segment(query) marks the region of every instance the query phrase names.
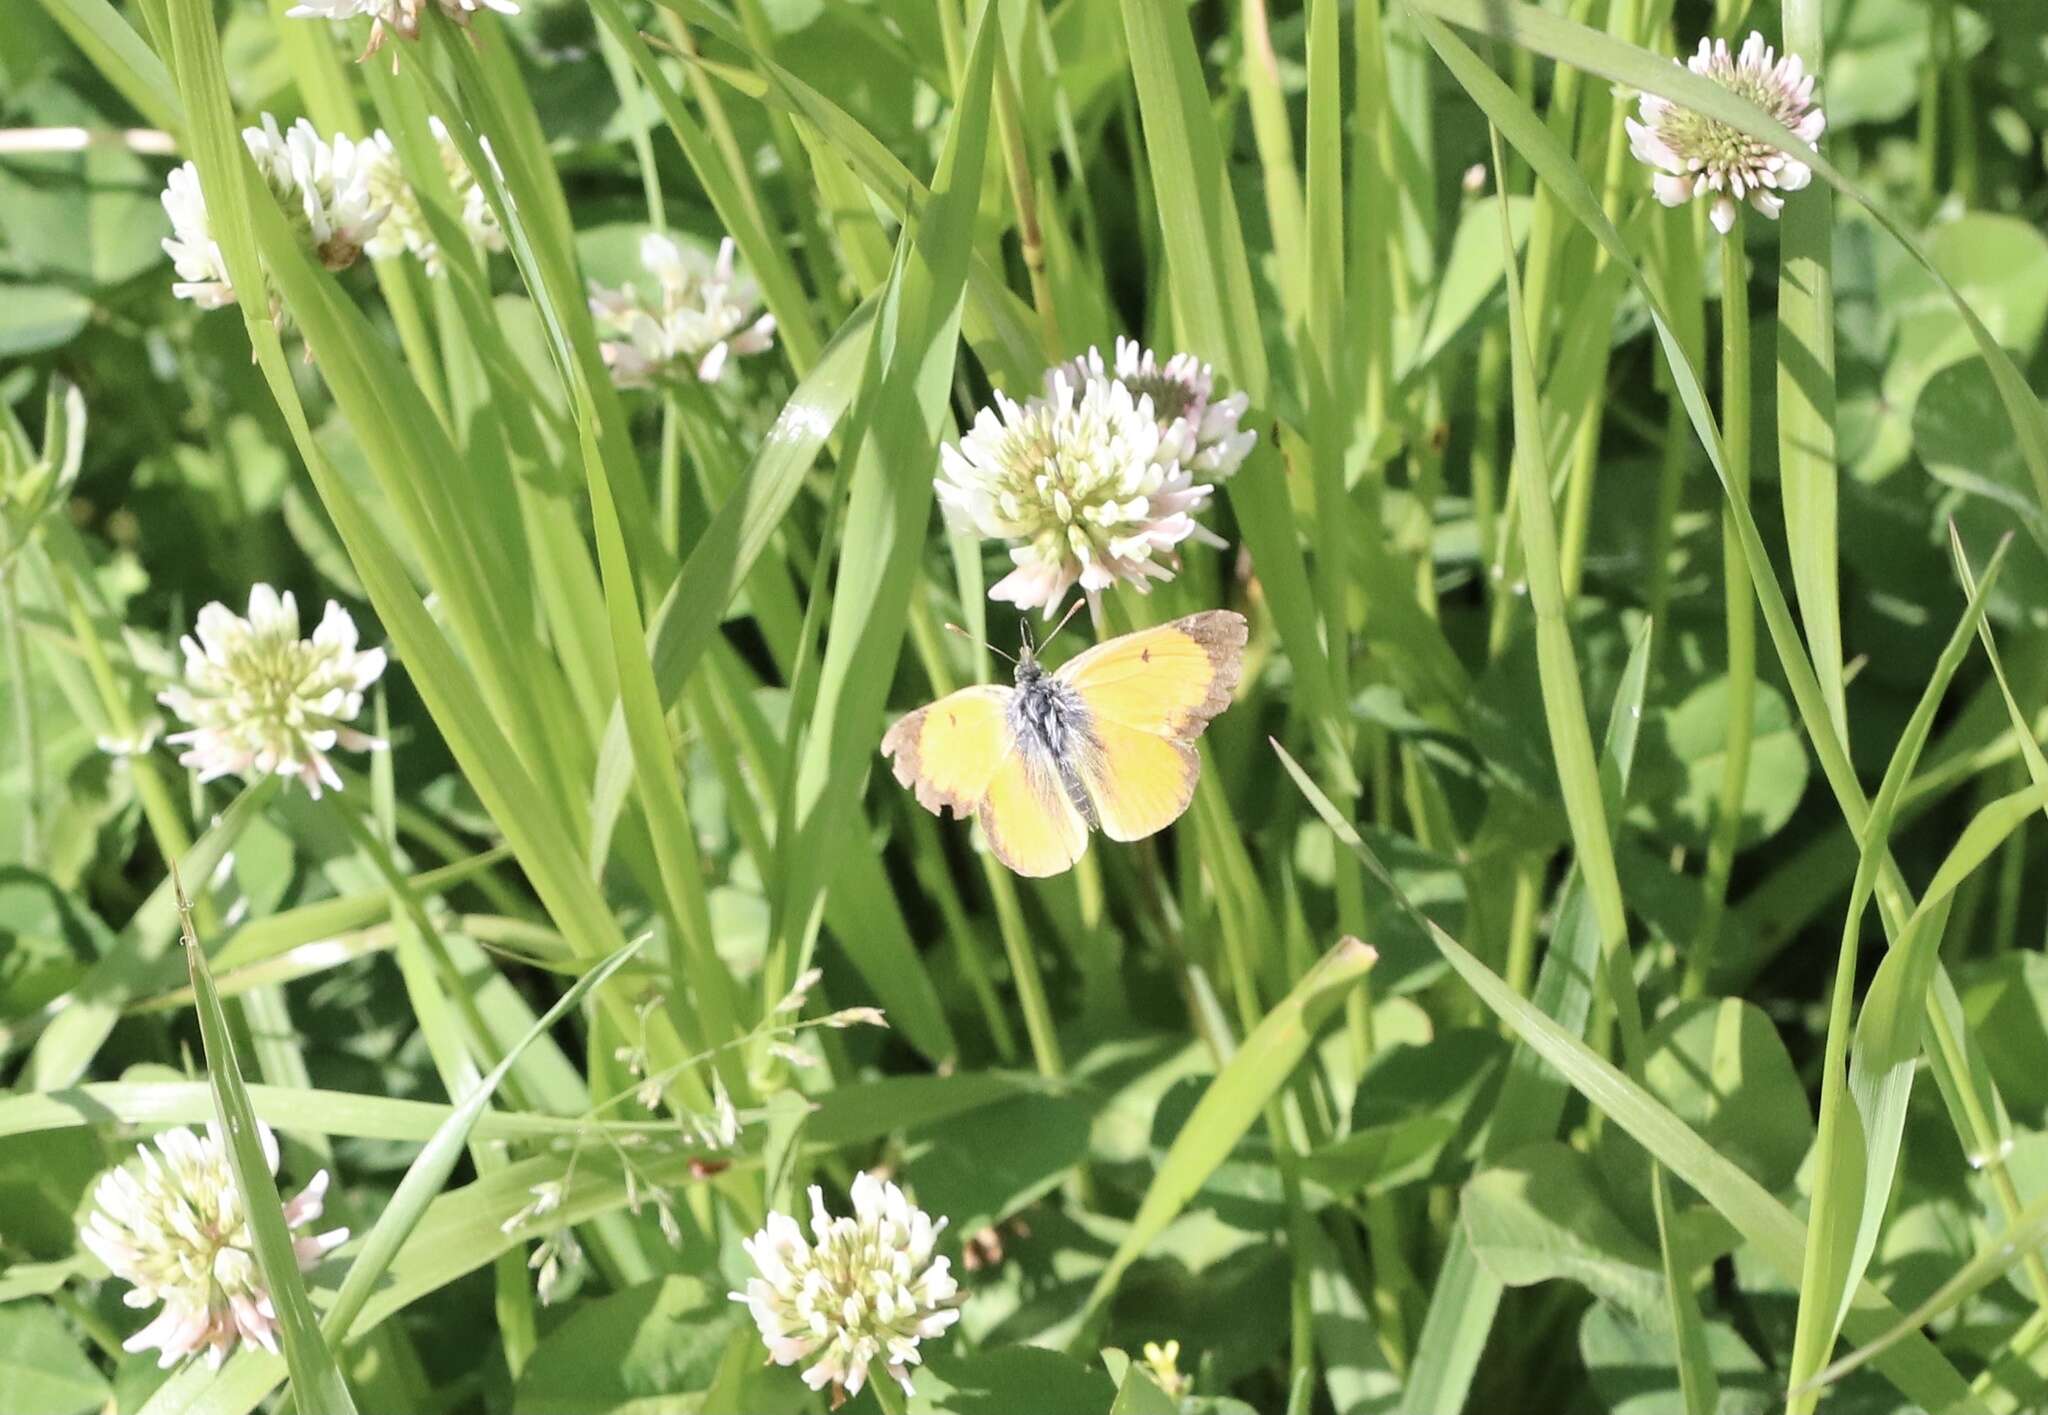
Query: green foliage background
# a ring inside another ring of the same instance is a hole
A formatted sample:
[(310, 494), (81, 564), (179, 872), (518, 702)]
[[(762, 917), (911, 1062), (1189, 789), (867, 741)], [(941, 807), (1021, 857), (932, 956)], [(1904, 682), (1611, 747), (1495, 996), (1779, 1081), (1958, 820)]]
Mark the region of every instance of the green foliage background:
[[(544, 0), (460, 31), (439, 13), (359, 64), (368, 25), (285, 19), (290, 0), (0, 0), (0, 842), (0, 1411), (190, 1413), (298, 1409), (754, 1412), (823, 1409), (728, 1301), (763, 1213), (885, 1168), (949, 1227), (967, 1306), (918, 1379), (913, 1411), (1008, 1412), (2022, 1410), (2048, 1407), (2048, 911), (2040, 892), (2048, 547), (2048, 17), (2030, 0), (1569, 1)], [(1195, 807), (1153, 843), (1097, 846), (1069, 876), (1021, 882), (874, 767), (894, 715), (1002, 667), (943, 625), (1006, 645), (1016, 625), (985, 593), (1009, 561), (934, 515), (936, 453), (997, 389), (1024, 397), (1050, 364), (1123, 334), (1211, 361), (1260, 437), (1173, 584), (1103, 597), (1099, 634), (1222, 605), (1252, 619), (1244, 689), (1208, 735)], [(154, 1129), (242, 1112), (279, 1127), (288, 1191), (324, 1165), (355, 1241), (299, 1282), (267, 1260), (287, 1348), (165, 1374), (119, 1345), (140, 1322), (74, 1233), (93, 1178)], [(131, 757), (197, 608), (262, 581), (346, 603), (395, 660), (371, 707), (390, 752), (349, 759), (342, 793), (193, 782), (162, 747)], [(1809, 60), (1828, 119), (1813, 187), (1722, 243), (1698, 210), (1659, 207), (1620, 125), (1650, 90), (1791, 148), (1796, 139), (1667, 58), (1753, 27)], [(650, 225), (709, 252), (729, 232), (779, 326), (776, 347), (711, 385), (621, 394), (600, 362), (584, 282), (620, 283)], [(320, 271), (247, 169), (237, 131), (265, 110), (357, 136), (385, 127), (449, 239), (445, 279), (406, 259)], [(209, 315), (171, 298), (159, 193), (173, 154), (196, 161), (235, 284), (278, 297)], [(511, 251), (490, 257), (458, 240), (426, 115), (503, 166), (485, 185)], [(776, 1003), (808, 967), (824, 970), (804, 1015), (879, 1005), (891, 1027), (791, 1031)], [(570, 1233), (582, 1255), (543, 1306), (527, 1263)], [(1176, 1340), (1188, 1389), (1169, 1393), (1133, 1357)], [(202, 952), (188, 968), (167, 859), (181, 860)], [(729, 1152), (701, 1133), (722, 1087), (745, 1122)], [(674, 1080), (651, 1111), (621, 1050)], [(566, 1195), (544, 1222), (510, 1223), (548, 1182)]]

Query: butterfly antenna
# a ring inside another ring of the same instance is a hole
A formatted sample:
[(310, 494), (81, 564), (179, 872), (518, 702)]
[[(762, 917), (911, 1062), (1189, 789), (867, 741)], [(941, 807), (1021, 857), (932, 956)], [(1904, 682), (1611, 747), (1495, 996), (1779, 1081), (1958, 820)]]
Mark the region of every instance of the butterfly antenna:
[(958, 625), (948, 622), (944, 626), (947, 630), (968, 640), (1014, 664), (1017, 660), (1014, 656), (976, 637)]
[(1061, 618), (1039, 649), (1042, 652), (1073, 618), (1086, 601), (1085, 597), (1077, 597), (1067, 611)]

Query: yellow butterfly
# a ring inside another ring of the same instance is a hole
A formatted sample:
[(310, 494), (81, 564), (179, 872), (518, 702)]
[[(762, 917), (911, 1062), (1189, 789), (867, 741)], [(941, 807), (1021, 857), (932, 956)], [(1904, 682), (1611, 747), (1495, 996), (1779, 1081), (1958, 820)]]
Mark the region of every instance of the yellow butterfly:
[(1131, 841), (1152, 835), (1180, 817), (1191, 801), (1201, 766), (1193, 742), (1229, 703), (1239, 679), (1247, 621), (1234, 611), (1208, 611), (1112, 639), (1085, 651), (1050, 674), (1040, 665), (1028, 637), (1016, 662), (1015, 687), (987, 684), (966, 688), (899, 719), (880, 744), (898, 779), (935, 815), (948, 806), (959, 820), (975, 815), (998, 859), (1020, 876), (1043, 877), (1069, 870), (1086, 850), (1089, 828), (1099, 828), (1112, 840)]

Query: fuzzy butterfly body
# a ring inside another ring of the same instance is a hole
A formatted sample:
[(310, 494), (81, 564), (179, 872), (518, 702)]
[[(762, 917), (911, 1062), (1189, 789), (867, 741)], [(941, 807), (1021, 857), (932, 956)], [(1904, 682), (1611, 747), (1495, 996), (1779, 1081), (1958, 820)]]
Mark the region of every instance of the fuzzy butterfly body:
[(997, 857), (1017, 874), (1036, 877), (1059, 874), (1079, 860), (1092, 828), (1119, 842), (1146, 838), (1179, 818), (1191, 801), (1201, 766), (1193, 743), (1229, 702), (1240, 676), (1247, 621), (1232, 611), (1209, 611), (1108, 640), (1048, 673), (1027, 647), (1018, 662), (1014, 687), (978, 684), (899, 719), (880, 744), (898, 778), (929, 811), (977, 819)]

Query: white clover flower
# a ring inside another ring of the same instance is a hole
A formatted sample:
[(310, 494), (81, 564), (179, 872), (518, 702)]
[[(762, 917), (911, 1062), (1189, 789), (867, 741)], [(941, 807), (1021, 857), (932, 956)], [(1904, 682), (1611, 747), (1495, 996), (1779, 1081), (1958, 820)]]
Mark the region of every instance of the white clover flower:
[[(362, 57), (375, 53), (384, 42), (388, 31), (394, 31), (408, 41), (417, 39), (421, 19), (430, 0), (303, 0), (287, 12), (288, 17), (344, 21), (360, 16), (372, 17), (373, 22), (369, 41)], [(488, 9), (503, 15), (519, 14), (519, 6), (511, 0), (435, 0), (442, 13), (459, 25), (466, 27), (475, 13)]]
[(1149, 395), (1153, 411), (1162, 424), (1177, 422), (1187, 427), (1194, 451), (1183, 459), (1184, 467), (1196, 476), (1219, 482), (1235, 474), (1257, 441), (1255, 433), (1238, 428), (1250, 400), (1241, 392), (1222, 399), (1214, 398), (1214, 369), (1191, 354), (1178, 352), (1162, 364), (1151, 350), (1126, 337), (1116, 337), (1114, 364), (1107, 366), (1097, 347), (1061, 366), (1076, 387), (1088, 379), (1111, 379), (1126, 386), (1134, 396)]
[[(1646, 93), (1640, 99), (1641, 121), (1625, 120), (1634, 154), (1655, 170), (1654, 191), (1666, 206), (1677, 206), (1697, 196), (1711, 200), (1711, 221), (1724, 236), (1734, 228), (1738, 202), (1746, 200), (1764, 217), (1775, 219), (1783, 205), (1781, 193), (1799, 190), (1810, 183), (1812, 172), (1806, 164), (1721, 122)], [(1804, 71), (1802, 59), (1789, 53), (1779, 60), (1760, 33), (1753, 31), (1737, 55), (1731, 56), (1725, 40), (1703, 40), (1686, 67), (1759, 105), (1809, 145), (1818, 142), (1825, 125), (1824, 113), (1813, 102), (1815, 76)]]
[[(265, 113), (260, 127), (245, 128), (242, 137), (266, 184), (325, 268), (334, 272), (352, 265), (376, 232), (386, 212), (370, 191), (371, 145), (337, 135), (330, 143), (304, 118), (281, 132), (273, 116)], [(189, 161), (171, 173), (161, 200), (173, 226), (173, 235), (162, 242), (181, 279), (172, 286), (175, 296), (192, 299), (204, 309), (220, 308), (236, 300), (219, 245), (213, 235), (196, 167)]]
[[(130, 1353), (158, 1347), (164, 1369), (204, 1350), (209, 1365), (217, 1369), (244, 1339), (277, 1353), (276, 1314), (255, 1255), (252, 1235), (220, 1132), (210, 1123), (203, 1136), (181, 1126), (138, 1148), (137, 1163), (109, 1171), (94, 1189), (94, 1206), (80, 1230), (81, 1241), (118, 1278), (132, 1285), (123, 1302), (136, 1309), (163, 1303), (163, 1311), (122, 1344)], [(329, 1175), (323, 1170), (282, 1209), (289, 1228), (300, 1229), (320, 1218)], [(347, 1239), (346, 1228), (295, 1237), (294, 1250), (302, 1271)], [(263, 1150), (273, 1175), (279, 1160), (276, 1138), (267, 1126), (258, 1126)]]
[(1009, 553), (1016, 568), (991, 589), (990, 598), (1053, 614), (1070, 586), (1098, 592), (1122, 579), (1145, 591), (1150, 579), (1171, 579), (1178, 562), (1173, 547), (1198, 531), (1193, 515), (1214, 489), (1196, 481), (1191, 466), (1196, 430), (1182, 417), (1157, 418), (1150, 395), (1111, 377), (1077, 376), (1061, 366), (1049, 372), (1045, 396), (1019, 404), (998, 392), (994, 409), (983, 409), (957, 445), (942, 445), (936, 492), (951, 522), (985, 537), (1017, 541)]
[(233, 303), (235, 297), (223, 254), (213, 235), (196, 165), (188, 161), (170, 172), (161, 200), (173, 227), (173, 235), (162, 240), (162, 248), (172, 258), (179, 280), (172, 285), (174, 297), (193, 300), (201, 309), (217, 309)]
[[(370, 190), (373, 198), (387, 213), (375, 236), (365, 246), (366, 253), (377, 259), (392, 258), (409, 251), (422, 262), (429, 276), (439, 276), (444, 268), (441, 249), (426, 218), (419, 194), (405, 174), (392, 139), (380, 128), (364, 146), (368, 153)], [(506, 248), (505, 236), (485, 193), (439, 116), (430, 116), (429, 123), (449, 186), (461, 204), (461, 223), (471, 242), (488, 251), (499, 252)], [(502, 175), (487, 137), (480, 140), (483, 151), (495, 171)]]
[(327, 269), (342, 270), (355, 262), (383, 219), (384, 209), (375, 203), (370, 190), (370, 146), (338, 134), (329, 142), (303, 117), (281, 133), (272, 114), (265, 113), (260, 128), (244, 129), (244, 140), (268, 184)]
[(760, 297), (753, 283), (734, 274), (735, 245), (730, 236), (722, 240), (716, 260), (708, 270), (664, 234), (650, 232), (640, 243), (641, 264), (655, 277), (656, 289), (645, 297), (630, 282), (616, 290), (591, 282), (588, 303), (597, 324), (603, 357), (619, 388), (645, 388), (690, 369), (698, 380), (709, 383), (719, 380), (731, 356), (763, 352), (772, 346), (775, 323), (772, 315), (753, 316)]
[(771, 1211), (763, 1228), (742, 1244), (760, 1275), (748, 1281), (746, 1292), (728, 1294), (749, 1307), (773, 1362), (783, 1366), (816, 1359), (801, 1375), (813, 1391), (833, 1386), (836, 1398), (858, 1394), (866, 1382), (870, 1362), (879, 1359), (908, 1394), (913, 1390), (907, 1367), (920, 1363), (919, 1341), (941, 1335), (960, 1317), (948, 1258), (934, 1256), (935, 1241), (946, 1224), (912, 1205), (896, 1185), (863, 1171), (850, 1185), (854, 1216), (835, 1218), (826, 1211), (820, 1188), (810, 1187), (812, 1241), (807, 1242), (794, 1218)]
[(364, 690), (380, 676), (387, 663), (383, 649), (357, 650), (357, 628), (347, 611), (331, 600), (311, 639), (301, 639), (294, 595), (260, 583), (251, 589), (247, 619), (215, 601), (199, 611), (195, 636), (184, 636), (185, 682), (162, 691), (158, 700), (191, 727), (165, 739), (188, 747), (179, 762), (200, 769), (202, 781), (224, 775), (297, 777), (317, 799), (324, 785), (339, 789), (342, 783), (327, 757), (336, 746), (368, 751), (384, 744), (348, 725), (361, 709)]

